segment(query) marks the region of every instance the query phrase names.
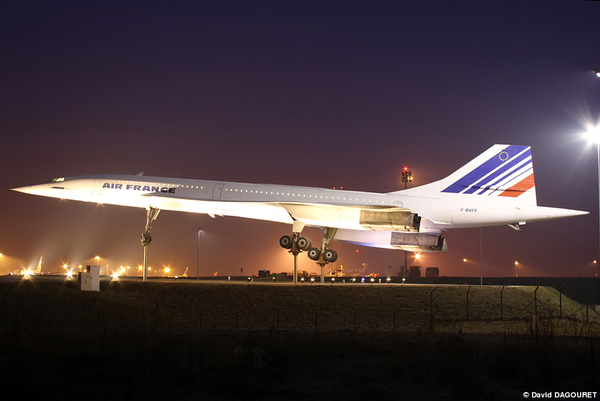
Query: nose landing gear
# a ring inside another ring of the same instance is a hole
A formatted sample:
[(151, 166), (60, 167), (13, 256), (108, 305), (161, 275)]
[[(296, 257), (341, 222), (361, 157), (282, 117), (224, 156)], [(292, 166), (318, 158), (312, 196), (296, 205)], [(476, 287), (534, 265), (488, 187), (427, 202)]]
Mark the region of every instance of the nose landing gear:
[(160, 209), (152, 207), (147, 207), (147, 214), (145, 230), (141, 237), (141, 243), (143, 247), (144, 251), (143, 262), (143, 281), (146, 282), (147, 280), (147, 266), (148, 252), (148, 248), (152, 240), (151, 233), (152, 223), (158, 216)]

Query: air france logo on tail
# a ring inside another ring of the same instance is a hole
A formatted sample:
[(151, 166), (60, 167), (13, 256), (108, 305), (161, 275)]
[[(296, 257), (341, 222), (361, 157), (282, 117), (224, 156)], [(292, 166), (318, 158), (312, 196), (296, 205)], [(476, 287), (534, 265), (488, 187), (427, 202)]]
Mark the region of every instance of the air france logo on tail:
[(535, 187), (533, 171), (533, 166), (530, 147), (526, 146), (509, 145), (492, 156), (482, 161), (460, 178), (445, 188), (442, 192), (449, 193), (511, 197), (518, 197)]

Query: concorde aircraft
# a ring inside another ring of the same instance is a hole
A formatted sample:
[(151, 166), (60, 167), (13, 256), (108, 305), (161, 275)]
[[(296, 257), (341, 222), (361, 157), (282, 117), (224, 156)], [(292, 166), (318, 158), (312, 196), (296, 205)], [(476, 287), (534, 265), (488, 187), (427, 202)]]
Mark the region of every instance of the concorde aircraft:
[[(444, 179), (418, 187), (387, 193), (375, 193), (307, 187), (154, 177), (139, 175), (99, 175), (56, 178), (46, 183), (15, 188), (18, 192), (65, 199), (142, 208), (148, 209), (146, 232), (142, 237), (142, 244), (151, 242), (150, 231), (151, 223), (160, 210), (166, 210), (208, 214), (212, 216), (233, 216), (285, 223), (292, 226), (292, 234), (282, 236), (279, 242), (281, 246), (294, 252), (308, 251), (308, 257), (322, 264), (337, 260), (337, 253), (328, 247), (333, 239), (374, 247), (423, 252), (442, 252), (448, 249), (441, 232), (448, 229), (507, 225), (519, 231), (525, 223), (589, 214), (583, 211), (537, 206), (531, 149), (527, 146), (496, 144)], [(300, 235), (305, 226), (322, 228), (322, 247), (313, 247), (309, 239)]]

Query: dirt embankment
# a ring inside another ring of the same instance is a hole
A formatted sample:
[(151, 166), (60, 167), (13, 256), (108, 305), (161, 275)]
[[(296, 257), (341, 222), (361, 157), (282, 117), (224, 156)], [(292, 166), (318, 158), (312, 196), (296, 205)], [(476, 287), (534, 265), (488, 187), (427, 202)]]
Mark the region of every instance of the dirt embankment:
[[(307, 285), (162, 283), (127, 281), (104, 283), (101, 293), (79, 292), (70, 284), (35, 281), (0, 283), (0, 375), (20, 387), (34, 379), (42, 397), (62, 399), (199, 399), (321, 399), (328, 397), (362, 400), (372, 397), (387, 399), (521, 399), (524, 391), (557, 391), (597, 389), (600, 382), (600, 343), (597, 335), (600, 316), (563, 296), (561, 320), (559, 294), (550, 288), (506, 287), (501, 296), (499, 287), (425, 286)], [(531, 319), (537, 308), (537, 334)]]

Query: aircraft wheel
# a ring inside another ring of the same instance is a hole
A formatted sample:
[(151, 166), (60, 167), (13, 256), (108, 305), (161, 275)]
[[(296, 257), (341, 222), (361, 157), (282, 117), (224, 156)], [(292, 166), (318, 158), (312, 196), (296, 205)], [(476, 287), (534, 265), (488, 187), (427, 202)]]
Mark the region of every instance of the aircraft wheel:
[(141, 240), (142, 244), (150, 244), (152, 240), (152, 238), (149, 234), (145, 234), (145, 233), (141, 235)]
[(293, 240), (291, 236), (289, 235), (283, 235), (279, 240), (279, 242), (280, 246), (286, 249), (291, 249), (293, 242)]
[(336, 261), (338, 257), (337, 252), (333, 250), (329, 249), (327, 249), (324, 254), (323, 256), (324, 260), (330, 263), (332, 263)]
[(318, 261), (319, 257), (320, 257), (321, 251), (319, 248), (313, 248), (308, 251), (308, 256), (311, 260)]
[(312, 243), (310, 239), (305, 237), (299, 237), (297, 241), (298, 248), (302, 250), (303, 251), (307, 251), (311, 249), (312, 245)]

